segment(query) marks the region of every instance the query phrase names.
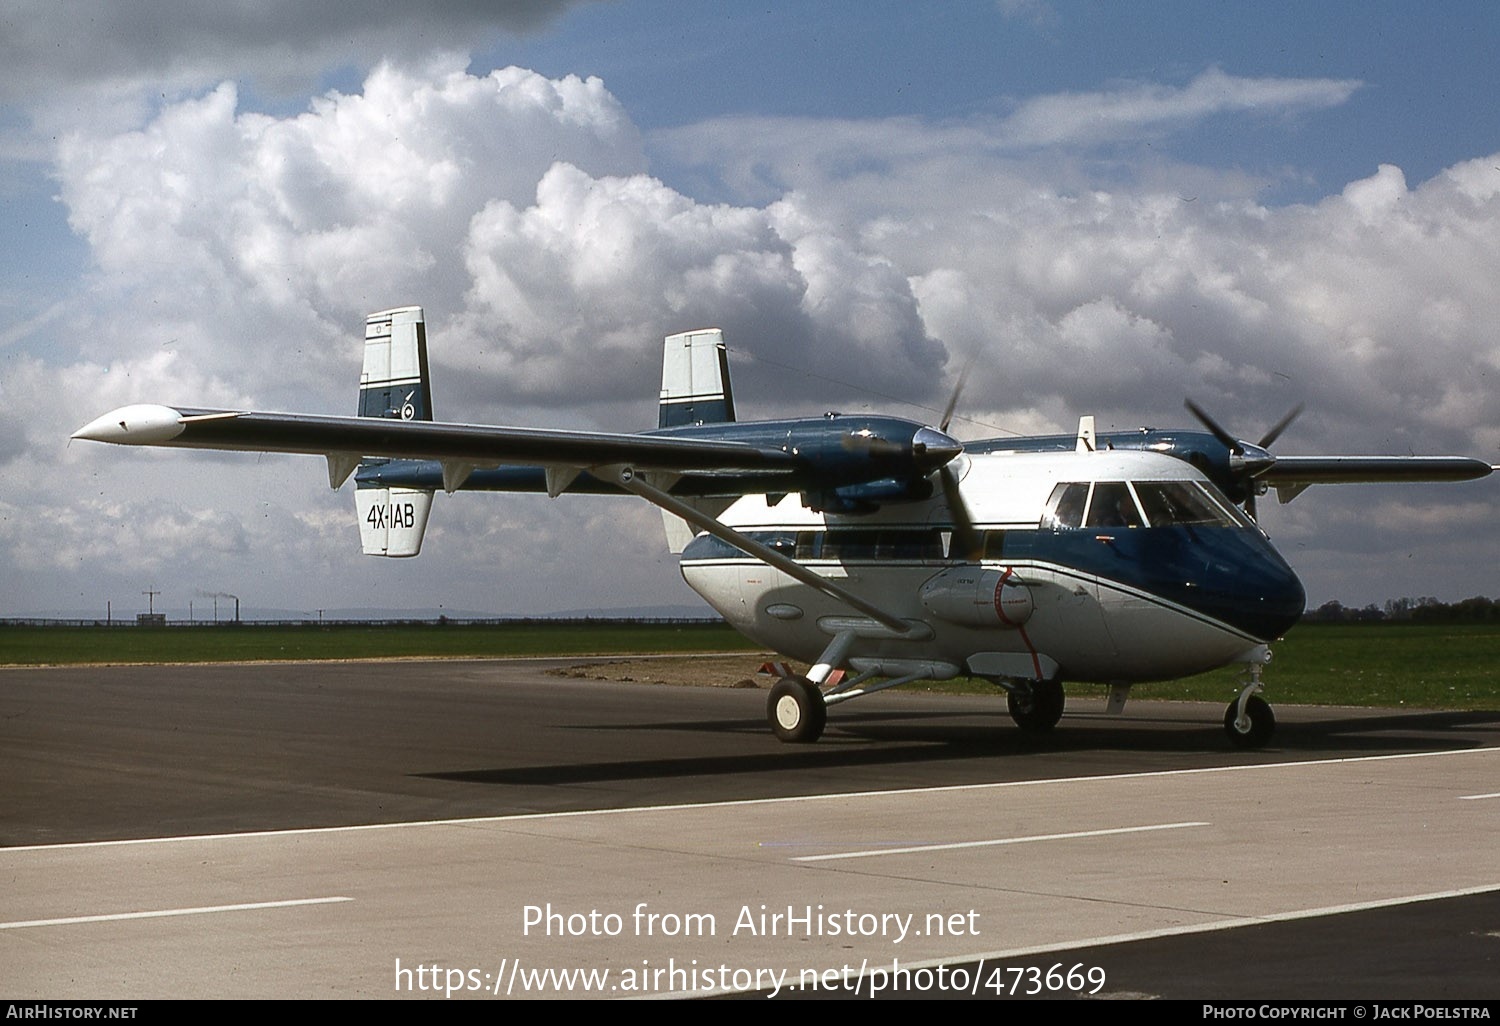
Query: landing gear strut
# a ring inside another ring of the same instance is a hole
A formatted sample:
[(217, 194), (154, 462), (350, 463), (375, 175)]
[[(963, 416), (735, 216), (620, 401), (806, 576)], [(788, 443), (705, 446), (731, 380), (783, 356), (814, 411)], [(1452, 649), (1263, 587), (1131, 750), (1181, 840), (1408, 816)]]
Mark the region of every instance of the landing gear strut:
[(1015, 723), (1024, 730), (1031, 732), (1042, 732), (1050, 730), (1058, 723), (1064, 710), (1065, 697), (1061, 682), (1055, 679), (1036, 681), (1009, 691), (1007, 698), (1008, 711)]
[(1270, 705), (1257, 694), (1262, 690), (1261, 677), (1262, 663), (1252, 662), (1249, 667), (1249, 680), (1243, 687), (1238, 697), (1227, 706), (1224, 719), (1225, 730), (1233, 747), (1244, 749), (1255, 749), (1263, 747), (1270, 739), (1275, 730), (1275, 718)]
[(820, 689), (804, 676), (783, 677), (772, 689), (768, 701), (768, 718), (771, 729), (781, 741), (791, 743), (811, 743), (819, 740), (826, 723), (826, 704)]

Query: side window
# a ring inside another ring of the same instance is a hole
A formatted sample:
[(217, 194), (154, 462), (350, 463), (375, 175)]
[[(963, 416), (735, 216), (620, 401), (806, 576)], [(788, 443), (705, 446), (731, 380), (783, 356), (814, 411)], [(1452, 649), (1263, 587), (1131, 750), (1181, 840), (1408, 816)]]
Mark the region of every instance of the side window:
[(1061, 529), (1079, 528), (1082, 524), (1083, 513), (1087, 500), (1089, 487), (1088, 483), (1064, 483), (1056, 486), (1048, 500), (1047, 509), (1040, 525), (1044, 528)]
[(1141, 526), (1142, 520), (1129, 490), (1124, 482), (1100, 482), (1095, 484), (1085, 526), (1092, 528), (1109, 527), (1122, 527), (1133, 528)]

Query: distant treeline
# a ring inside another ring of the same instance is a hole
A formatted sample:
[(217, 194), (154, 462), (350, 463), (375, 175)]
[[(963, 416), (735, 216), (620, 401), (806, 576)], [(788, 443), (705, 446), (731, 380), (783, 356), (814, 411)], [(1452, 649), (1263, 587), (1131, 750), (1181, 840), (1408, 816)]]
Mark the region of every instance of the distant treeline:
[(1345, 606), (1336, 600), (1304, 613), (1304, 622), (1338, 622), (1487, 623), (1500, 623), (1500, 600), (1477, 596), (1452, 603), (1444, 603), (1432, 597), (1389, 599), (1382, 606), (1372, 603), (1363, 607)]

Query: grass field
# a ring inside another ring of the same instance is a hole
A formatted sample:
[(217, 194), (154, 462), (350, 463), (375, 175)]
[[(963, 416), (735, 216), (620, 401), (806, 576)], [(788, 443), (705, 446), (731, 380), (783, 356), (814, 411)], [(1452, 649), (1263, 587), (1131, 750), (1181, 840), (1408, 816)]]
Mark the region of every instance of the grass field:
[(115, 627), (0, 627), (0, 664), (175, 663), (418, 657), (455, 658), (747, 650), (753, 646), (741, 635), (723, 624), (657, 625), (519, 623), (494, 625), (306, 626), (213, 626), (158, 628)]
[[(482, 657), (755, 651), (748, 641), (724, 625), (509, 624), (501, 625), (273, 627), (237, 626), (149, 629), (132, 628), (0, 627), (0, 665), (241, 661), (421, 657)], [(1500, 709), (1500, 625), (1304, 624), (1275, 646), (1275, 658), (1264, 674), (1272, 701), (1285, 703), (1460, 709)], [(1137, 686), (1135, 698), (1227, 701), (1243, 669), (1232, 667), (1180, 681)], [(933, 689), (994, 691), (987, 683), (949, 682)], [(1087, 694), (1088, 686), (1072, 685), (1069, 691)]]

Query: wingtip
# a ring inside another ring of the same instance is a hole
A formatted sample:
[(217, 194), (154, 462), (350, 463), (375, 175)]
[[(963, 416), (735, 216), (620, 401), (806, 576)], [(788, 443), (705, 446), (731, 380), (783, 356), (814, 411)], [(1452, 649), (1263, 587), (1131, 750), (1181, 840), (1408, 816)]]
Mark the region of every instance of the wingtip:
[(183, 419), (179, 411), (165, 406), (150, 404), (138, 404), (119, 408), (93, 420), (73, 433), (70, 438), (124, 444), (150, 445), (168, 442), (180, 435), (184, 429)]

